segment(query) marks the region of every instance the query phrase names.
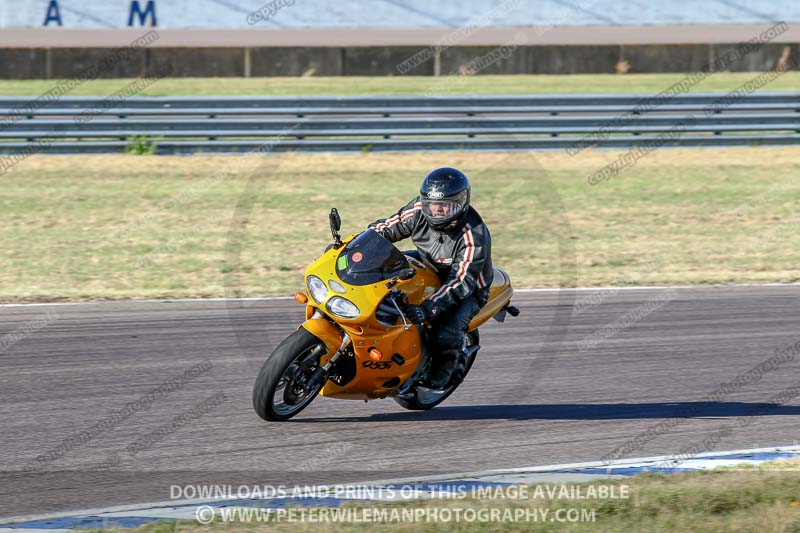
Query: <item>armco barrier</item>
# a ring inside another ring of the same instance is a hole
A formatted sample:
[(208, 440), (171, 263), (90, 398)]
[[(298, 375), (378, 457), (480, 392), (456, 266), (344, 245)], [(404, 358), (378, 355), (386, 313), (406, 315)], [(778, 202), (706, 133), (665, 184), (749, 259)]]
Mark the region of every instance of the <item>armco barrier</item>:
[(573, 95), (321, 97), (135, 97), (112, 103), (102, 98), (64, 97), (58, 99), (0, 98), (0, 153), (121, 153), (134, 137), (155, 143), (157, 154), (204, 152), (246, 152), (270, 142), (272, 150), (341, 151), (345, 150), (526, 149), (565, 149), (576, 151), (590, 146), (626, 148), (642, 144), (679, 129), (681, 135), (672, 135), (664, 145), (705, 146), (800, 144), (800, 92), (739, 95), (713, 94), (686, 94), (661, 98), (643, 95)]

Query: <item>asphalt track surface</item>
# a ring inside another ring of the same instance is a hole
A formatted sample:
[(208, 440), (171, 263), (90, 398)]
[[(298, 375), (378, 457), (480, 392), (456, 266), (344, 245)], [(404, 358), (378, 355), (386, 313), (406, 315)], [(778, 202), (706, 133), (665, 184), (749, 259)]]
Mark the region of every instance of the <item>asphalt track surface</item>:
[[(693, 414), (631, 446), (625, 457), (674, 454), (691, 445), (697, 452), (796, 444), (800, 431), (800, 407), (790, 388), (800, 385), (800, 357), (792, 354), (775, 368), (742, 380), (715, 403), (705, 397), (800, 340), (798, 286), (626, 290), (608, 293), (565, 291), (519, 293), (513, 298), (523, 314), (502, 324), (491, 322), (482, 329), (481, 352), (467, 380), (443, 405), (429, 412), (409, 412), (389, 399), (369, 403), (318, 398), (290, 423), (265, 423), (256, 417), (251, 405), (251, 386), (263, 358), (300, 322), (304, 309), (292, 300), (253, 301), (104, 303), (58, 306), (0, 307), (0, 463), (0, 517), (20, 516), (171, 499), (171, 484), (275, 485), (332, 483), (596, 460), (658, 424), (693, 409)], [(56, 458), (24, 473), (24, 466), (159, 386), (205, 360), (213, 367), (85, 442), (62, 447)], [(147, 449), (132, 455), (126, 448), (221, 391), (228, 400), (188, 423), (176, 425)], [(7, 335), (27, 326), (28, 336), (9, 346)], [(594, 333), (597, 344), (580, 343)], [(774, 395), (789, 390), (777, 403)]]

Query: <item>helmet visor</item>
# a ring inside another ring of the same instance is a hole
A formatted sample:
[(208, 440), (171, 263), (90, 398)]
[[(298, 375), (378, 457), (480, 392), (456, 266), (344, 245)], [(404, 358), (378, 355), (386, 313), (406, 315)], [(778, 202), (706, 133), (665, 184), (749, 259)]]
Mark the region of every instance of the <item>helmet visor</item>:
[(463, 191), (451, 198), (439, 199), (422, 198), (421, 205), (424, 215), (433, 222), (445, 222), (453, 219), (460, 215), (465, 207), (467, 199), (467, 192)]

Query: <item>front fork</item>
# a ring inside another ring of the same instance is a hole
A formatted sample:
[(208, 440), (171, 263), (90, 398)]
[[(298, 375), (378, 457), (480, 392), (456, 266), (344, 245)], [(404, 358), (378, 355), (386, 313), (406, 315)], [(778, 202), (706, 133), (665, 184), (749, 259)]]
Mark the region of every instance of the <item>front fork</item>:
[(316, 318), (312, 317), (304, 322), (301, 326), (325, 344), (328, 353), (332, 354), (325, 364), (318, 365), (314, 372), (309, 377), (307, 386), (312, 388), (320, 383), (324, 383), (328, 377), (328, 373), (330, 369), (344, 352), (350, 341), (349, 335), (324, 318)]
[(318, 384), (323, 384), (328, 378), (328, 373), (330, 369), (345, 352), (345, 349), (350, 342), (350, 338), (348, 334), (344, 333), (339, 349), (332, 355), (324, 365), (319, 365), (309, 378), (309, 388), (314, 389)]

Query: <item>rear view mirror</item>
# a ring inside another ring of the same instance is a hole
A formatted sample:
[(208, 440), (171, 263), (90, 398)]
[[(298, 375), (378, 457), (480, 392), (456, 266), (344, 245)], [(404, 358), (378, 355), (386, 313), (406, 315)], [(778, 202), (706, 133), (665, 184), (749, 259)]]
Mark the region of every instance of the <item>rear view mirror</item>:
[(399, 279), (404, 281), (413, 278), (416, 274), (416, 270), (412, 268), (406, 268), (401, 271), (398, 276)]
[(336, 208), (332, 208), (332, 209), (329, 215), (329, 219), (331, 232), (334, 240), (334, 247), (339, 248), (342, 244), (340, 236), (339, 231), (341, 227), (341, 218)]
[(332, 208), (329, 217), (331, 228), (333, 232), (338, 232), (341, 228), (341, 218), (336, 208)]

